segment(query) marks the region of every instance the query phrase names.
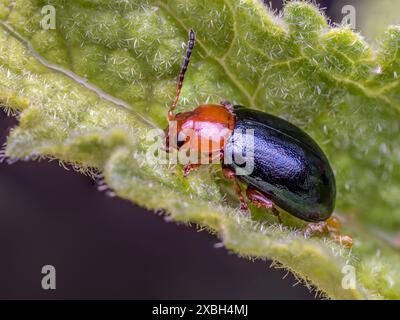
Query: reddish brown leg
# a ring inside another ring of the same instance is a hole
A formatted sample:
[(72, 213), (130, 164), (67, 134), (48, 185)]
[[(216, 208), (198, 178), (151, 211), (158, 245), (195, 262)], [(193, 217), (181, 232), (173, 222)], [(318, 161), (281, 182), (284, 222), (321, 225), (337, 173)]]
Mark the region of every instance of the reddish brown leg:
[(281, 219), (279, 211), (276, 208), (272, 201), (268, 199), (268, 197), (263, 193), (251, 187), (248, 187), (246, 191), (247, 198), (257, 207), (260, 208), (265, 208), (270, 209), (273, 215), (276, 216), (280, 224), (282, 222)]
[(321, 235), (328, 234), (328, 227), (326, 222), (324, 220), (323, 222), (313, 223), (308, 223), (306, 227), (305, 226), (304, 235), (307, 239), (308, 238), (318, 234)]
[[(186, 177), (190, 174), (189, 173), (197, 169), (202, 165), (201, 163), (191, 164), (190, 163), (183, 166), (183, 176)], [(220, 153), (216, 155), (211, 153), (209, 156), (209, 163), (212, 164), (214, 160), (219, 158), (220, 161), (223, 157), (223, 153), (221, 151)]]
[(185, 166), (184, 164), (183, 171), (183, 177), (187, 177), (189, 173), (197, 169), (201, 164), (186, 164)]
[(245, 198), (241, 192), (241, 188), (237, 180), (236, 174), (235, 174), (234, 170), (233, 170), (229, 168), (224, 168), (222, 169), (224, 177), (228, 179), (233, 181), (233, 184), (235, 192), (239, 199), (240, 203), (240, 208), (242, 212), (246, 215), (250, 214), (249, 213)]
[(350, 236), (341, 234), (340, 231), (340, 222), (338, 218), (333, 216), (325, 221), (316, 223), (309, 223), (304, 230), (304, 234), (306, 238), (316, 235), (330, 235), (334, 241), (348, 248), (351, 248), (353, 244), (353, 240)]

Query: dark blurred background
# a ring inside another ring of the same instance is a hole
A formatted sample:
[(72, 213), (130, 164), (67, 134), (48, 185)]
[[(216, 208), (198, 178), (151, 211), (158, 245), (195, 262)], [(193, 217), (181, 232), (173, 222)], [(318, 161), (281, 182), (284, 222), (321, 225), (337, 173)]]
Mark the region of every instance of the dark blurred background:
[[(119, 198), (112, 198), (97, 190), (95, 182), (89, 178), (72, 171), (66, 171), (55, 162), (18, 162), (12, 165), (0, 163), (0, 299), (24, 298), (37, 299), (47, 298), (62, 299), (66, 298), (85, 299), (91, 298), (158, 299), (313, 299), (316, 295), (302, 285), (292, 286), (297, 282), (292, 275), (286, 275), (286, 271), (269, 268), (270, 261), (248, 261), (214, 246), (220, 241), (206, 232), (197, 232), (195, 227), (189, 227), (166, 221), (163, 217), (147, 211)], [(341, 7), (346, 4), (360, 6), (359, 1), (319, 1), (320, 6), (334, 22), (340, 22), (342, 18)], [(47, 264), (56, 266), (56, 290), (43, 290), (41, 286), (41, 268)], [(0, 111), (0, 142), (4, 144), (10, 128), (18, 122)], [(283, 1), (272, 1), (272, 8), (280, 9)]]

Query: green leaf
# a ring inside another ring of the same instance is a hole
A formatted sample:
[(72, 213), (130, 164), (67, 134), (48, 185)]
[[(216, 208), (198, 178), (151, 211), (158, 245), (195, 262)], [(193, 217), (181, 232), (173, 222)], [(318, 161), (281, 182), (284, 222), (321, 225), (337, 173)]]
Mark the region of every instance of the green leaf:
[[(31, 0), (0, 0), (0, 101), (4, 108), (18, 113), (20, 123), (10, 134), (5, 152), (9, 159), (58, 158), (89, 174), (94, 167), (101, 171), (108, 186), (118, 195), (150, 209), (164, 210), (176, 221), (193, 222), (216, 233), (226, 247), (242, 256), (275, 260), (330, 297), (345, 299), (400, 298), (400, 255), (394, 239), (400, 226), (400, 123), (399, 119), (400, 105), (400, 27), (389, 27), (379, 49), (374, 50), (357, 34), (346, 28), (331, 28), (317, 8), (304, 2), (291, 2), (286, 5), (283, 17), (274, 16), (258, 1), (201, 1), (195, 0), (161, 1), (100, 0), (50, 1), (56, 9), (56, 30), (41, 29), (42, 8), (49, 1)], [(149, 129), (166, 127), (166, 110), (173, 97), (189, 27), (196, 31), (198, 39), (182, 94), (179, 110), (190, 110), (202, 102), (216, 102), (225, 99), (283, 117), (307, 131), (327, 153), (336, 174), (338, 191), (336, 211), (344, 221), (344, 232), (352, 235), (356, 243), (350, 251), (326, 238), (304, 239), (301, 228), (305, 223), (285, 214), (280, 225), (265, 211), (252, 208), (252, 218), (243, 217), (237, 209), (238, 204), (218, 168), (203, 168), (186, 179), (171, 167), (150, 164), (145, 157), (151, 142), (144, 139)], [(356, 288), (344, 290), (342, 268), (347, 265), (355, 266)]]

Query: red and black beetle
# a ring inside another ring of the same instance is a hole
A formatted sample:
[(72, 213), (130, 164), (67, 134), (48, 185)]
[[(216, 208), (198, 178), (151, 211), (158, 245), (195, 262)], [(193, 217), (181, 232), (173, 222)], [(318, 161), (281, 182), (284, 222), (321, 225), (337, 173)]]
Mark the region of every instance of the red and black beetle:
[[(330, 233), (337, 240), (347, 246), (351, 246), (352, 241), (351, 237), (339, 235), (338, 230), (339, 224), (337, 218), (331, 217), (335, 204), (336, 190), (334, 174), (327, 158), (319, 146), (309, 135), (299, 128), (283, 119), (263, 112), (231, 104), (225, 100), (218, 104), (208, 104), (200, 105), (192, 111), (181, 113), (174, 115), (174, 111), (180, 95), (185, 73), (189, 64), (191, 53), (195, 43), (195, 33), (190, 29), (187, 55), (180, 74), (177, 92), (168, 113), (169, 128), (165, 131), (169, 132), (167, 140), (167, 150), (172, 145), (178, 149), (185, 147), (187, 149), (199, 148), (200, 143), (192, 144), (194, 137), (189, 137), (184, 133), (188, 128), (194, 132), (198, 141), (204, 140), (213, 142), (214, 150), (210, 149), (206, 150), (210, 157), (217, 157), (222, 166), (224, 176), (233, 181), (235, 191), (239, 199), (242, 211), (248, 212), (246, 198), (256, 206), (270, 209), (272, 213), (280, 219), (279, 212), (276, 206), (303, 220), (311, 222), (306, 228), (305, 235), (310, 236), (316, 233)], [(254, 135), (253, 145), (254, 167), (252, 172), (246, 175), (238, 175), (237, 171), (242, 165), (235, 162), (228, 163), (224, 162), (224, 154), (228, 152), (234, 155), (238, 152), (242, 152), (243, 139), (237, 139), (238, 133), (252, 128)], [(189, 163), (184, 166), (184, 176), (199, 166), (199, 163)], [(242, 193), (239, 182), (247, 185), (246, 197)], [(171, 136), (172, 121), (176, 132)], [(205, 150), (194, 150), (199, 153)]]

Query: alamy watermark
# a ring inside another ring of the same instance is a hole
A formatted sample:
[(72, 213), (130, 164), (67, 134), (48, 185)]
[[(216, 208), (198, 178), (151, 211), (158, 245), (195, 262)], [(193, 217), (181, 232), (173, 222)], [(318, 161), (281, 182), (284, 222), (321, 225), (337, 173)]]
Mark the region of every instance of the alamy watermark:
[(176, 121), (171, 121), (168, 132), (165, 132), (160, 129), (153, 129), (148, 131), (146, 137), (146, 142), (150, 144), (146, 153), (146, 159), (149, 165), (160, 164), (170, 165), (171, 164), (192, 165), (219, 164), (222, 160), (224, 164), (234, 164), (236, 168), (236, 175), (248, 175), (252, 173), (254, 169), (254, 129), (249, 129), (241, 131), (236, 129), (234, 133), (227, 129), (215, 130), (207, 128), (207, 130), (199, 130), (188, 128), (183, 129), (178, 132)]
[(52, 265), (44, 265), (42, 268), (41, 272), (44, 276), (42, 278), (41, 285), (44, 290), (55, 290), (56, 288), (56, 270), (54, 266)]
[(342, 20), (342, 25), (347, 25), (351, 27), (349, 28), (356, 29), (356, 10), (354, 6), (352, 5), (345, 5), (344, 7), (343, 5), (341, 12), (344, 16)]
[[(43, 6), (41, 10), (41, 14), (44, 15), (40, 22), (41, 27), (45, 30), (53, 29), (52, 30), (56, 29), (56, 8), (52, 5), (48, 4), (48, 5)], [(347, 25), (354, 29), (356, 28), (356, 10), (353, 5), (347, 4), (342, 7), (341, 12), (344, 15), (341, 22), (343, 25)]]
[(350, 265), (344, 265), (341, 271), (344, 275), (342, 279), (341, 285), (343, 289), (348, 290), (352, 289), (356, 289), (356, 270), (354, 266)]
[(54, 6), (50, 5), (45, 5), (47, 6), (43, 6), (41, 10), (42, 15), (44, 15), (40, 22), (41, 27), (45, 30), (47, 30), (52, 29), (52, 30), (56, 29), (56, 10)]

